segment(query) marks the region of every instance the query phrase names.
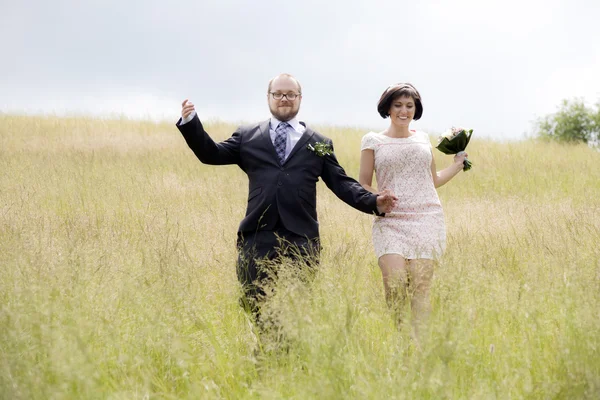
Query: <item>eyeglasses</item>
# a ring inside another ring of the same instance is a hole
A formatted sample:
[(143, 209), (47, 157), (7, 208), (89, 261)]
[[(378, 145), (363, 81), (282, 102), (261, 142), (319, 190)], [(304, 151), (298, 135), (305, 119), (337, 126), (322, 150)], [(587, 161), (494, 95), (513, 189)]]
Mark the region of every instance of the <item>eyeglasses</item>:
[(291, 101), (295, 100), (297, 97), (301, 96), (301, 93), (289, 93), (285, 94), (277, 92), (270, 92), (270, 93), (275, 100), (280, 100), (284, 97)]

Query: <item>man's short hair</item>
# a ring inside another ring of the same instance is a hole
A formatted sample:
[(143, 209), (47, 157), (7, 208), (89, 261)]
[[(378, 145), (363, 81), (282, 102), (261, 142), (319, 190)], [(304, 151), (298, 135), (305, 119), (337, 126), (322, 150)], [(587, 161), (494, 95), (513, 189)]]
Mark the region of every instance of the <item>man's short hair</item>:
[(274, 77), (269, 81), (268, 86), (268, 95), (271, 91), (272, 82), (276, 79), (280, 77), (287, 77), (293, 79), (296, 83), (298, 87), (298, 90), (301, 95), (302, 91), (300, 83), (295, 77), (290, 74), (284, 73), (283, 73)]

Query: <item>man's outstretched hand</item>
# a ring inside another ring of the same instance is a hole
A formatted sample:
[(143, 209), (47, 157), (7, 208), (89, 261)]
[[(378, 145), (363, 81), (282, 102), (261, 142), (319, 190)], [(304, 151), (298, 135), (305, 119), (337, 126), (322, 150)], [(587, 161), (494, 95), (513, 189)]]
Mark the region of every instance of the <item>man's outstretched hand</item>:
[(378, 212), (383, 213), (388, 213), (392, 211), (398, 199), (389, 189), (386, 189), (378, 193), (376, 205), (377, 203)]
[(194, 110), (195, 112), (195, 107), (193, 103), (188, 101), (188, 99), (187, 99), (182, 102), (182, 112), (181, 114), (183, 119), (186, 119)]

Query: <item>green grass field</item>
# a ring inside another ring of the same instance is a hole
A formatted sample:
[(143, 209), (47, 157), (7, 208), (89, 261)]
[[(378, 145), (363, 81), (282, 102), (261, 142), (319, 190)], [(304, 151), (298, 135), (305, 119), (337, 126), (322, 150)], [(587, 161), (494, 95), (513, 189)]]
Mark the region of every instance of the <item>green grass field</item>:
[[(380, 272), (371, 245), (371, 217), (346, 206), (319, 182), (318, 206), (324, 250), (321, 267), (313, 283), (307, 286), (285, 277), (266, 310), (275, 316), (289, 343), (287, 350), (257, 351), (258, 342), (250, 320), (237, 304), (239, 287), (235, 274), (235, 233), (246, 208), (247, 178), (236, 166), (204, 166), (195, 158), (174, 125), (117, 120), (0, 116), (0, 398), (5, 399), (445, 399), (595, 399), (600, 398), (600, 153), (583, 145), (568, 146), (530, 141), (502, 143), (474, 138), (468, 150), (475, 167), (438, 190), (447, 218), (448, 250), (436, 268), (429, 331), (421, 348), (414, 347), (407, 332), (397, 330), (385, 304)], [(319, 130), (334, 140), (338, 158), (350, 176), (357, 177), (361, 130), (325, 127)], [(220, 123), (207, 124), (214, 138), (227, 138), (235, 127)], [(438, 169), (448, 166), (452, 158), (435, 152)], [(263, 349), (276, 344), (262, 338)]]

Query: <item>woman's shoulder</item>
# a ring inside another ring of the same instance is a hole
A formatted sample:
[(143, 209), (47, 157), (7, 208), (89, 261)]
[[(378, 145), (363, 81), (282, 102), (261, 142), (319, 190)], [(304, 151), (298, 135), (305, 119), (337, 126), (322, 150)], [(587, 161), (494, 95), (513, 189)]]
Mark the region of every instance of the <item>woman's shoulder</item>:
[(370, 149), (370, 150), (374, 150), (377, 145), (382, 143), (383, 142), (383, 138), (381, 134), (371, 131), (365, 134), (362, 138), (361, 143), (361, 150)]
[(428, 137), (429, 135), (425, 132), (421, 130), (410, 129), (414, 137), (424, 137), (424, 136)]
[(420, 130), (415, 130), (413, 136), (417, 139), (424, 141), (431, 142), (431, 138), (429, 134), (427, 132)]
[(366, 133), (363, 136), (363, 138), (375, 136), (373, 135), (376, 135), (376, 133), (372, 131), (370, 131)]
[(372, 141), (380, 142), (384, 140), (386, 136), (381, 133), (376, 132), (372, 131), (368, 131), (363, 137), (363, 141), (365, 139), (373, 140)]

